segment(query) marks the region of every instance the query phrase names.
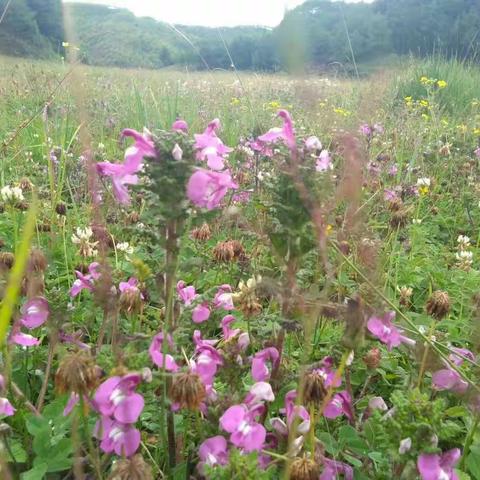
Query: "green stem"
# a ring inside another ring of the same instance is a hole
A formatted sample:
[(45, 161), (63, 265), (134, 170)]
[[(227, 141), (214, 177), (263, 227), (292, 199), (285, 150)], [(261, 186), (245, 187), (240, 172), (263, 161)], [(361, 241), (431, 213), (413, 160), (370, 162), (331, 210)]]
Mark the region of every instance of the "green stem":
[(465, 442), (463, 450), (463, 454), (459, 465), (459, 469), (463, 471), (467, 457), (474, 439), (474, 437), (480, 422), (480, 416), (478, 413), (474, 418), (470, 429)]

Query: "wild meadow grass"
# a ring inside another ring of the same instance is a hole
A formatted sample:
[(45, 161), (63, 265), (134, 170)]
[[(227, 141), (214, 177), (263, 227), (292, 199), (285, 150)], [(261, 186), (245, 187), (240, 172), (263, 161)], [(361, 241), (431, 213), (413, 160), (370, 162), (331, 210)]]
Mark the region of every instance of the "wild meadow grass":
[(360, 80), (219, 72), (202, 73), (105, 69), (0, 58), (1, 245), (0, 376), (0, 477), (25, 479), (278, 478), (307, 479), (480, 479), (479, 384), (480, 110), (479, 67), (437, 58), (410, 64)]

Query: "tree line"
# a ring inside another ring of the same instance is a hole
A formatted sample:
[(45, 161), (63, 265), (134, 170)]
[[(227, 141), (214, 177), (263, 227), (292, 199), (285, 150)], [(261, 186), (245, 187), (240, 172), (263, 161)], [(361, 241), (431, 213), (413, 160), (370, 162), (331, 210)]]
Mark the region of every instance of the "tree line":
[[(269, 71), (303, 69), (323, 69), (338, 63), (345, 65), (373, 61), (381, 62), (385, 56), (413, 54), (423, 56), (439, 52), (447, 56), (476, 59), (480, 51), (480, 0), (377, 0), (370, 4), (323, 0), (307, 0), (302, 5), (286, 13), (280, 25), (273, 29), (257, 27), (210, 28), (178, 25), (174, 26), (145, 17), (139, 19), (126, 9), (114, 9), (101, 5), (69, 4), (79, 42), (80, 55), (85, 64), (125, 67), (160, 68), (179, 65), (194, 69), (231, 69), (232, 65), (241, 70)], [(10, 5), (0, 26), (0, 53), (19, 56), (51, 57), (64, 55), (62, 43), (64, 38), (61, 0), (14, 0)], [(0, 16), (7, 4), (7, 0), (0, 0)]]

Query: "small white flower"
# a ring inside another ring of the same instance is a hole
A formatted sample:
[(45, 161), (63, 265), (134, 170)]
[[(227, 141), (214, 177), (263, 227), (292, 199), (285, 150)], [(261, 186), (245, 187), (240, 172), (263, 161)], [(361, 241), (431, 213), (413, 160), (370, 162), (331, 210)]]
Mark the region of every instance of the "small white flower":
[(420, 187), (424, 186), (425, 187), (430, 187), (431, 183), (431, 182), (430, 178), (426, 177), (422, 177), (422, 178), (417, 179), (417, 186)]
[(98, 149), (100, 150), (104, 150), (105, 149), (105, 145), (103, 143), (99, 143), (98, 145)]
[(183, 152), (179, 145), (177, 144), (176, 143), (172, 151), (172, 155), (175, 160), (180, 161), (182, 158)]
[(71, 239), (73, 244), (79, 244), (83, 242), (88, 242), (94, 233), (90, 227), (80, 228), (79, 226), (76, 230), (76, 234), (72, 234)]
[(417, 225), (422, 223), (422, 219), (417, 218), (413, 218), (415, 219), (412, 219), (412, 223)]
[(130, 246), (128, 242), (121, 242), (116, 245), (117, 250), (123, 252), (127, 254), (131, 254), (134, 252), (134, 248), (131, 246)]
[(404, 454), (408, 452), (411, 448), (412, 444), (411, 438), (410, 437), (404, 438), (406, 439), (401, 440), (399, 448), (399, 454)]
[(1, 199), (5, 202), (10, 202), (15, 203), (23, 201), (24, 199), (23, 193), (21, 188), (19, 187), (11, 187), (7, 185), (0, 190), (0, 195)]

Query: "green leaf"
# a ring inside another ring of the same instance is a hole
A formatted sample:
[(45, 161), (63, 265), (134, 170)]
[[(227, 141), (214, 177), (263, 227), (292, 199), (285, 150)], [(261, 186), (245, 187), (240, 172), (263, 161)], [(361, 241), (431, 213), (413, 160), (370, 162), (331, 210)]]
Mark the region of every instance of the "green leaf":
[(41, 480), (44, 478), (48, 468), (46, 463), (40, 463), (28, 471), (21, 474), (21, 477), (20, 475), (21, 480)]
[(467, 458), (466, 463), (468, 467), (469, 472), (473, 477), (476, 480), (480, 480), (480, 456), (477, 452), (471, 451)]
[(331, 455), (333, 456), (337, 456), (340, 452), (340, 448), (337, 441), (328, 433), (326, 432), (320, 432), (317, 436), (320, 441), (322, 442), (325, 447), (326, 451)]
[(359, 468), (363, 466), (362, 462), (358, 459), (350, 455), (346, 454), (344, 454), (344, 458), (352, 465), (355, 467)]
[(467, 415), (468, 415), (468, 411), (465, 407), (458, 405), (460, 406), (456, 406), (449, 408), (445, 411), (445, 415), (449, 417), (463, 417)]
[(343, 444), (356, 453), (364, 454), (368, 451), (368, 447), (364, 440), (359, 437), (358, 434), (354, 428), (348, 425), (340, 427), (339, 434), (339, 443)]
[(14, 458), (13, 459), (8, 451), (8, 461), (14, 461), (18, 463), (24, 463), (26, 462), (28, 457), (26, 452), (22, 445), (19, 441), (13, 441), (11, 445), (10, 444), (10, 449), (12, 453)]

